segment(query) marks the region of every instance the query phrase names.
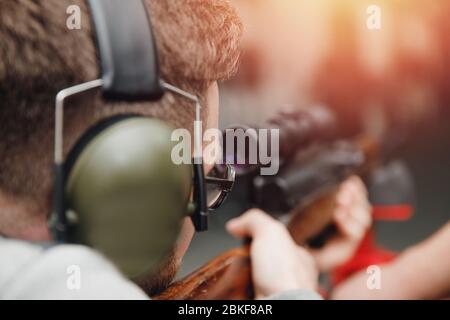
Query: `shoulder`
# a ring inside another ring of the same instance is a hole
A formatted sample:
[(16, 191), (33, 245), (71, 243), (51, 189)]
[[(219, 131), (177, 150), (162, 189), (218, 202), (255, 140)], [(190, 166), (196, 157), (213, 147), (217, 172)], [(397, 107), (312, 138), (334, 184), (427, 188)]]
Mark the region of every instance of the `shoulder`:
[(87, 247), (75, 245), (59, 245), (44, 249), (40, 246), (24, 242), (12, 240), (1, 240), (0, 245), (0, 256), (5, 257), (6, 265), (11, 266), (4, 269), (0, 266), (0, 280), (4, 285), (0, 285), (0, 297), (8, 299), (146, 299), (146, 295), (135, 285), (123, 277), (115, 267), (101, 255)]
[(34, 260), (41, 254), (42, 248), (33, 244), (21, 241), (6, 239), (0, 237), (0, 256), (3, 263), (0, 264), (0, 288), (4, 288), (16, 275), (23, 268), (24, 268)]

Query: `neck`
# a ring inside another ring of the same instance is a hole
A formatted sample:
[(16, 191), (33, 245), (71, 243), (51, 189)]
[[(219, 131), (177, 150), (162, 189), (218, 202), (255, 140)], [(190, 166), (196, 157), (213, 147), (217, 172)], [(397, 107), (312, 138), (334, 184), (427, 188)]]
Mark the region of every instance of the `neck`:
[(0, 235), (10, 238), (32, 241), (46, 241), (50, 240), (50, 236), (46, 221), (46, 216), (41, 210), (37, 209), (38, 206), (27, 201), (20, 201), (11, 196), (6, 195), (0, 189)]

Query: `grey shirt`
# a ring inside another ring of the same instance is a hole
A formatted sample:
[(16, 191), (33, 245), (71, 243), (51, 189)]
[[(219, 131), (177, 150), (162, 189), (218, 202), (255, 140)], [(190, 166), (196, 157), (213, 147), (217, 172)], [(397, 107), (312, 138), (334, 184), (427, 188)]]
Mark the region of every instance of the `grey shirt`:
[[(106, 258), (89, 248), (77, 245), (61, 245), (47, 248), (34, 244), (22, 241), (0, 238), (0, 300), (5, 299), (85, 299), (144, 300), (149, 299), (141, 289), (123, 276)], [(319, 295), (314, 292), (306, 290), (300, 290), (280, 294), (269, 298), (272, 299), (286, 299), (311, 300), (320, 299)]]

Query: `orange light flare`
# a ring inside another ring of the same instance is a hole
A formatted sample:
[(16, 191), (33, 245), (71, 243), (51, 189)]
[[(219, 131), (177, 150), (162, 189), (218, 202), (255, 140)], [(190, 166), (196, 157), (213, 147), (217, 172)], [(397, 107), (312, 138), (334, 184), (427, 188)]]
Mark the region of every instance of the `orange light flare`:
[[(355, 120), (354, 112), (360, 109), (387, 109), (391, 116), (401, 122), (430, 121), (437, 116), (437, 105), (449, 105), (443, 101), (442, 92), (449, 91), (450, 75), (450, 20), (450, 1), (401, 0), (277, 0), (232, 0), (243, 20), (245, 29), (243, 62), (236, 81), (240, 90), (249, 90), (257, 99), (254, 103), (259, 109), (262, 118), (285, 106), (309, 105), (313, 102), (318, 101), (343, 110), (351, 121)], [(375, 4), (380, 10), (381, 28), (372, 30), (366, 24), (373, 13), (368, 9)], [(369, 111), (370, 116), (376, 118), (375, 112)], [(249, 117), (254, 117), (254, 113), (249, 109)]]

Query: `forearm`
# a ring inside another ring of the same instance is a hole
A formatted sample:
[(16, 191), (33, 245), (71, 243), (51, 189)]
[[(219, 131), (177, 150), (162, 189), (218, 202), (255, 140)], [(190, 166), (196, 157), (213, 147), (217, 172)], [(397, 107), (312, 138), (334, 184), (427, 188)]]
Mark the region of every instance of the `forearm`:
[(450, 222), (431, 237), (423, 242), (405, 251), (393, 262), (381, 267), (381, 289), (370, 290), (367, 286), (367, 280), (369, 276), (364, 271), (350, 278), (335, 289), (332, 294), (332, 298), (337, 299), (428, 299), (445, 297), (450, 291), (450, 263), (449, 254), (450, 232)]
[(447, 295), (450, 291), (450, 231), (450, 222), (430, 238), (416, 246), (408, 250), (398, 258), (391, 268), (391, 272), (398, 276), (398, 286), (404, 287), (402, 291), (405, 299), (426, 299), (441, 298)]

